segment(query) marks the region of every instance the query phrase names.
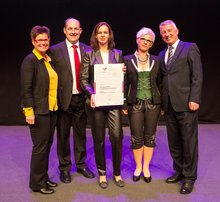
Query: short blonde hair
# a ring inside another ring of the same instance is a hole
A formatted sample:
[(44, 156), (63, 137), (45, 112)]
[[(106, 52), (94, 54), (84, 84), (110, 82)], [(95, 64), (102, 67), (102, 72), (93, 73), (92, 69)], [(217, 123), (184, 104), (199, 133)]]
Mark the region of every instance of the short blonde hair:
[(152, 29), (144, 27), (142, 28), (137, 32), (136, 37), (137, 38), (139, 38), (143, 35), (151, 35), (153, 38), (153, 43), (155, 40), (155, 34)]

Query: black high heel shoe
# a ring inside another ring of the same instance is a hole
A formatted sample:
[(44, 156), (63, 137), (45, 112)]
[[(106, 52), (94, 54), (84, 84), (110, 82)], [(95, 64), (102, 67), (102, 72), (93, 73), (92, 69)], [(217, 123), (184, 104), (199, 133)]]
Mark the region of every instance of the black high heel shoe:
[(141, 174), (138, 176), (133, 175), (133, 181), (136, 182), (140, 180)]
[(145, 177), (144, 175), (144, 180), (146, 183), (150, 183), (152, 179), (151, 175), (150, 177)]

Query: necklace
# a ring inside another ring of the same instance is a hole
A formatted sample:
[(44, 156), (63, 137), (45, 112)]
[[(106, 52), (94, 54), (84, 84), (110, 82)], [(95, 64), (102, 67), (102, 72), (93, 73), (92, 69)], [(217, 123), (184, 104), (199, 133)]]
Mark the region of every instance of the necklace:
[(138, 56), (138, 62), (143, 65), (147, 63), (148, 61), (148, 57), (146, 56), (142, 58)]

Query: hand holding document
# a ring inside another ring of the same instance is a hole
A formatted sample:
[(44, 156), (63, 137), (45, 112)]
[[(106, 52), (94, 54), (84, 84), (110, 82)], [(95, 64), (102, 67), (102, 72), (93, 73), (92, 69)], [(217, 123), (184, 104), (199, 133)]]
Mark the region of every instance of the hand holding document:
[(118, 63), (120, 64), (95, 64), (94, 67), (94, 75), (95, 105), (97, 107), (104, 106), (123, 105), (124, 101), (124, 75), (122, 70), (124, 65), (123, 63)]

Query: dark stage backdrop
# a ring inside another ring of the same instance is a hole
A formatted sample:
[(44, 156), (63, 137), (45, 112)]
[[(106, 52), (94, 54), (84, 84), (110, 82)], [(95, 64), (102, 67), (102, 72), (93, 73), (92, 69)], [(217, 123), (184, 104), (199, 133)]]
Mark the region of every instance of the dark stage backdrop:
[(152, 0), (136, 0), (130, 3), (124, 0), (95, 1), (89, 0), (80, 2), (76, 4), (76, 0), (55, 0), (51, 1), (41, 0), (36, 1), (18, 0), (8, 1), (2, 0), (0, 7), (0, 17), (1, 33), (0, 42), (1, 46), (0, 73), (0, 124), (10, 125), (14, 124), (24, 124), (24, 118), (20, 106), (20, 66), (23, 59), (26, 55), (32, 51), (32, 46), (29, 33), (31, 29), (34, 25), (47, 25), (51, 30), (51, 45), (64, 40), (63, 28), (64, 20), (69, 17), (74, 17), (80, 20), (83, 28), (83, 33), (81, 37), (81, 41), (88, 44), (92, 30), (96, 23), (100, 21), (107, 21), (112, 26), (115, 36), (116, 48), (123, 50), (124, 55), (129, 54), (134, 52), (136, 48), (135, 37), (137, 31), (144, 26), (152, 28), (156, 34), (156, 41), (153, 47), (150, 52), (157, 55), (159, 51), (166, 47), (160, 37), (158, 26), (161, 21), (168, 19), (173, 19), (176, 23), (180, 30), (179, 38), (184, 41), (192, 41), (197, 43), (200, 49), (203, 63), (204, 75), (204, 80), (202, 104), (199, 116), (199, 120), (210, 122), (220, 121), (220, 95), (219, 91), (220, 83), (220, 67), (218, 62), (219, 52), (219, 38), (220, 34), (219, 23), (219, 2), (210, 0), (205, 2), (187, 0), (183, 1), (171, 0), (162, 1)]

